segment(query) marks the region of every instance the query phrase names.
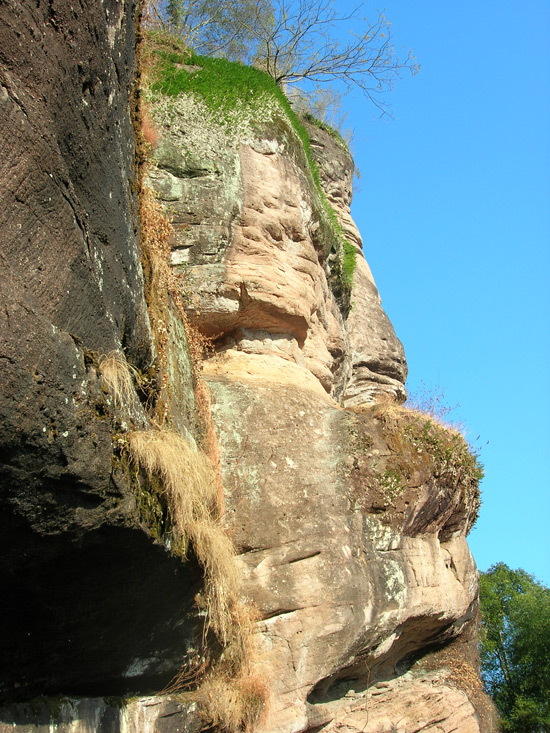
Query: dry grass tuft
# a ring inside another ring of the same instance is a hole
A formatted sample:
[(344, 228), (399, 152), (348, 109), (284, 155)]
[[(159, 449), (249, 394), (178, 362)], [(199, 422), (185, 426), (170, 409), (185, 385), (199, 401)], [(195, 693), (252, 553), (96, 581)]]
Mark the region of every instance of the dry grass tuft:
[(113, 396), (114, 401), (116, 406), (120, 408), (124, 407), (129, 408), (133, 407), (138, 398), (134, 386), (134, 374), (135, 370), (129, 365), (124, 355), (118, 352), (113, 351), (100, 358), (99, 367), (99, 371), (106, 386)]
[(401, 405), (392, 400), (379, 400), (374, 407), (374, 414), (378, 417), (382, 418), (386, 417), (395, 419), (404, 418), (408, 416), (429, 421), (438, 428), (445, 430), (454, 435), (458, 435), (464, 439), (464, 434), (463, 429), (460, 423), (449, 421), (445, 419), (444, 414), (439, 414), (428, 409), (423, 409), (411, 402)]
[(269, 689), (261, 676), (251, 663), (255, 656), (253, 625), (259, 618), (259, 613), (253, 604), (237, 603), (233, 608), (233, 624), (238, 633), (234, 633), (230, 644), (225, 650), (221, 662), (204, 679), (197, 692), (196, 698), (203, 710), (204, 715), (212, 725), (230, 733), (253, 731), (267, 711), (269, 699)]
[(245, 670), (236, 676), (229, 676), (218, 670), (211, 675), (207, 677), (199, 689), (198, 700), (205, 709), (212, 724), (229, 733), (246, 733), (253, 731), (267, 710), (269, 695), (269, 690), (266, 684), (260, 676)]
[(176, 540), (185, 548), (190, 541), (205, 575), (204, 605), (206, 612), (206, 627), (212, 629), (225, 646), (233, 639), (240, 639), (242, 632), (234, 611), (238, 607), (239, 581), (233, 544), (218, 522), (217, 489), (216, 475), (212, 463), (205, 454), (194, 448), (178, 434), (168, 430), (133, 431), (127, 435), (130, 456), (144, 470), (149, 478), (161, 479)]
[(216, 484), (214, 471), (211, 462), (203, 453), (195, 449), (177, 433), (167, 430), (133, 431), (127, 435), (130, 453), (135, 462), (144, 468), (149, 477), (155, 476), (161, 479), (173, 515), (172, 519), (175, 525), (182, 528), (211, 516), (210, 509), (216, 502)]

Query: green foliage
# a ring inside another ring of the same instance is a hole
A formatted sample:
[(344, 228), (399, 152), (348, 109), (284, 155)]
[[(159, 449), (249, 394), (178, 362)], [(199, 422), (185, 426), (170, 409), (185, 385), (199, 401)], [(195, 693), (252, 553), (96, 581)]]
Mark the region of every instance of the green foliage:
[(537, 582), (531, 575), (522, 570), (512, 570), (503, 563), (499, 563), (480, 576), (480, 594), (482, 617), (481, 653), (482, 677), (488, 692), (493, 698), (502, 717), (503, 730), (515, 733), (547, 733), (550, 729), (550, 589)]
[[(192, 52), (186, 54), (159, 50), (157, 53), (158, 63), (152, 90), (170, 96), (176, 96), (183, 93), (195, 95), (203, 100), (209, 108), (217, 112), (227, 112), (239, 109), (243, 112), (252, 111), (263, 103), (275, 98), (284, 106), (289, 108), (288, 102), (283, 94), (266, 74), (255, 68), (221, 58), (211, 58), (197, 55)], [(186, 66), (197, 66), (201, 69), (190, 72)]]
[(356, 262), (355, 246), (347, 240), (334, 210), (328, 201), (321, 185), (318, 167), (312, 156), (309, 136), (298, 116), (291, 107), (287, 98), (269, 75), (258, 69), (221, 58), (212, 58), (158, 48), (155, 52), (156, 60), (152, 90), (170, 96), (182, 94), (193, 94), (215, 112), (219, 120), (229, 125), (235, 124), (235, 115), (253, 120), (258, 109), (262, 107), (272, 107), (275, 116), (277, 110), (286, 116), (301, 142), (313, 180), (334, 238), (331, 249), (336, 255), (333, 267), (339, 286), (341, 300), (348, 308)]

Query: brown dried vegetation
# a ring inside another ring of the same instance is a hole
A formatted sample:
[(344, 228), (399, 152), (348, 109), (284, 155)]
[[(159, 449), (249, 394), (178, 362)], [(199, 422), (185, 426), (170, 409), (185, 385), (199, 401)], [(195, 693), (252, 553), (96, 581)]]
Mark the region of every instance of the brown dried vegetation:
[(133, 372), (137, 371), (128, 364), (123, 354), (114, 351), (101, 357), (99, 361), (99, 366), (98, 370), (106, 388), (112, 395), (115, 406), (121, 409), (128, 407), (132, 407), (137, 399), (137, 395), (134, 386)]
[(266, 711), (266, 703), (269, 693), (267, 686), (259, 675), (246, 671), (242, 671), (233, 677), (222, 674), (216, 672), (206, 679), (199, 691), (198, 701), (208, 710), (208, 716), (212, 724), (232, 733), (240, 731), (246, 732), (253, 731)]
[[(457, 429), (445, 425), (432, 416), (391, 403), (382, 402), (373, 407), (352, 410), (358, 417), (348, 423), (348, 449), (350, 456), (349, 477), (353, 487), (353, 498), (359, 510), (379, 514), (382, 522), (401, 527), (407, 535), (422, 532), (441, 531), (441, 539), (459, 532), (467, 532), (475, 521), (480, 504), (479, 483), (483, 475), (482, 466), (461, 433)], [(419, 495), (424, 497), (419, 503)]]
[(167, 430), (133, 431), (127, 435), (129, 453), (135, 464), (144, 471), (147, 479), (159, 479), (165, 496), (176, 546), (184, 553), (190, 542), (205, 574), (204, 602), (208, 627), (212, 628), (224, 646), (229, 643), (233, 634), (241, 631), (234, 628), (234, 607), (238, 604), (239, 590), (239, 580), (235, 562), (233, 544), (218, 522), (217, 487), (214, 468), (208, 457), (175, 432)]

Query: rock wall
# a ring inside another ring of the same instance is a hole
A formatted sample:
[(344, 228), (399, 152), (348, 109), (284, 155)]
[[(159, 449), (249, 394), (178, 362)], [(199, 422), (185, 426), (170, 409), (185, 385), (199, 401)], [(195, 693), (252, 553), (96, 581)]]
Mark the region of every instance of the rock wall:
[(371, 403), (377, 395), (387, 394), (403, 402), (407, 370), (403, 349), (383, 309), (370, 269), (362, 254), (362, 241), (350, 214), (351, 184), (354, 166), (350, 154), (327, 133), (309, 124), (313, 154), (318, 163), (328, 200), (334, 205), (346, 234), (357, 250), (353, 306), (346, 323), (329, 283), (331, 267), (322, 254), (332, 236), (323, 219), (322, 207), (302, 149), (291, 153), (300, 143), (287, 118), (278, 119), (279, 127), (270, 130), (269, 116), (274, 110), (265, 110), (264, 134), (247, 126), (240, 134), (221, 125), (205, 105), (182, 96), (174, 99), (155, 97), (154, 113), (162, 134), (155, 150), (156, 169), (151, 173), (151, 183), (170, 212), (174, 233), (172, 263), (184, 271), (198, 311), (193, 323), (208, 336), (215, 338), (217, 350), (277, 356), (307, 369), (331, 395), (349, 405)]
[[(460, 438), (399, 407), (405, 396), (406, 364), (403, 349), (384, 311), (349, 210), (353, 162), (342, 145), (316, 126), (306, 126), (325, 195), (357, 254), (351, 309), (343, 306), (337, 283), (338, 241), (300, 140), (286, 110), (274, 99), (229, 125), (196, 97), (155, 94), (149, 102), (159, 136), (149, 180), (172, 220), (171, 258), (192, 322), (214, 345), (202, 368), (209, 390), (225, 504), (224, 524), (236, 547), (243, 595), (258, 608), (251, 675), (269, 692), (268, 708), (252, 728), (259, 733), (311, 731), (488, 731), (494, 729), (476, 671), (477, 573), (465, 539), (479, 506), (475, 469)], [(154, 325), (151, 270), (142, 268), (133, 131), (137, 4), (132, 0), (89, 2), (11, 0), (0, 4), (0, 220), (2, 265), (0, 441), (0, 581), (4, 596), (5, 632), (0, 643), (0, 730), (79, 731), (199, 731), (206, 723), (192, 690), (183, 696), (157, 695), (202, 645), (202, 613), (194, 599), (203, 586), (203, 571), (191, 547), (186, 560), (172, 552), (166, 505), (144, 490), (125, 453), (128, 431), (154, 428), (150, 400), (162, 401), (166, 421), (189, 441), (202, 439), (195, 406), (196, 383), (179, 309), (171, 307), (161, 360)], [(131, 384), (121, 400), (104, 374), (105, 357), (115, 352), (126, 365)], [(207, 642), (214, 660), (221, 650), (209, 635)]]
[[(217, 429), (226, 505), (226, 523), (235, 540), (245, 580), (245, 591), (264, 619), (257, 624), (257, 673), (271, 688), (269, 709), (255, 730), (270, 733), (327, 729), (337, 731), (490, 730), (492, 724), (484, 711), (474, 652), (467, 657), (451, 644), (477, 623), (477, 572), (465, 539), (479, 505), (475, 463), (470, 463), (471, 477), (461, 462), (469, 455), (461, 437), (397, 406), (404, 398), (406, 366), (403, 350), (384, 311), (350, 211), (353, 162), (342, 144), (318, 127), (306, 125), (323, 188), (357, 254), (350, 312), (343, 311), (331, 286), (334, 255), (326, 245), (331, 230), (323, 227), (323, 211), (307, 160), (293, 139), (292, 123), (279, 119), (275, 129), (263, 113), (226, 125), (199, 100), (185, 95), (169, 99), (158, 95), (151, 100), (159, 135), (150, 181), (173, 219), (172, 263), (183, 275), (194, 324), (214, 341), (214, 353), (204, 362), (204, 374), (212, 394), (212, 414)], [(452, 648), (445, 665), (427, 671), (422, 661), (430, 648)], [(436, 457), (444, 442), (453, 457), (450, 464), (441, 465)], [(478, 681), (468, 689), (463, 679)]]
[(193, 600), (203, 578), (195, 560), (184, 565), (146, 531), (135, 489), (116, 449), (116, 438), (131, 425), (141, 427), (148, 422), (139, 398), (118, 409), (99, 367), (106, 353), (124, 354), (135, 370), (147, 371), (154, 355), (140, 256), (133, 119), (137, 3), (132, 0), (24, 2), (13, 0), (0, 3), (0, 230), (1, 234), (0, 383), (0, 580), (4, 632), (0, 644), (0, 700), (5, 703), (47, 694), (118, 695), (159, 691), (172, 678), (200, 626)]

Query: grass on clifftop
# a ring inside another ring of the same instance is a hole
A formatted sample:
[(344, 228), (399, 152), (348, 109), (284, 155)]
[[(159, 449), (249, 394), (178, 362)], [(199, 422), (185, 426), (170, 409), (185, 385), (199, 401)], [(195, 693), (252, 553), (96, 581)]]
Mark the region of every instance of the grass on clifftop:
[(344, 299), (349, 301), (356, 262), (356, 253), (354, 245), (348, 241), (335, 213), (322, 188), (318, 167), (312, 156), (308, 133), (283, 92), (269, 75), (259, 69), (219, 58), (210, 58), (168, 48), (153, 40), (153, 81), (151, 90), (171, 97), (181, 94), (194, 94), (219, 116), (220, 121), (231, 124), (233, 113), (248, 115), (252, 121), (258, 109), (273, 103), (284, 111), (302, 145), (316, 189), (336, 240), (337, 268), (336, 276), (340, 283)]

